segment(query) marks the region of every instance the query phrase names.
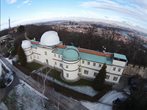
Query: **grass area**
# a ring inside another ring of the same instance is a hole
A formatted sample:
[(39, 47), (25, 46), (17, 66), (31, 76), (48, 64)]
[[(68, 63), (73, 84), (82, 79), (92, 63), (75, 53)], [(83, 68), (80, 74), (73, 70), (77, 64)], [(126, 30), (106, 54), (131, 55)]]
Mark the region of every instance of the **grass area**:
[[(60, 74), (62, 73), (54, 69), (52, 69), (50, 73), (48, 75), (54, 78), (59, 81), (67, 84), (70, 85), (77, 86), (75, 85), (88, 86), (92, 86), (92, 81), (87, 80), (83, 79), (78, 80), (80, 81), (72, 82), (67, 82), (62, 79)], [(26, 66), (26, 68), (30, 71), (28, 72), (32, 72), (34, 70), (38, 69), (44, 65), (41, 65), (41, 64), (34, 62), (30, 62), (32, 63), (28, 63)], [(49, 71), (50, 68), (47, 68), (42, 71), (44, 74)]]
[(41, 64), (34, 62), (30, 62), (32, 63), (27, 63), (26, 68), (31, 72), (34, 70), (38, 69), (44, 65), (41, 65)]
[[(86, 86), (92, 86), (92, 81), (86, 80), (85, 79), (81, 79), (78, 81), (74, 82), (70, 82), (64, 81), (61, 77), (61, 72), (58, 71), (54, 69), (52, 69), (50, 73), (48, 75), (52, 77), (61, 82), (65, 83), (69, 85), (72, 85), (77, 86), (75, 85), (79, 85), (83, 86), (81, 85)], [(44, 75), (48, 70), (49, 72), (49, 68), (48, 68), (44, 70), (43, 71)]]
[[(61, 72), (54, 69), (52, 69), (48, 75), (49, 76), (50, 76), (61, 82), (65, 83), (69, 85), (76, 86), (80, 86), (78, 85), (83, 86), (92, 86), (93, 82), (93, 81), (88, 80), (84, 79), (81, 79), (75, 82), (68, 82), (62, 79), (61, 76)], [(28, 63), (26, 66), (26, 68), (30, 71), (28, 72), (32, 72), (34, 70), (38, 69), (44, 65), (41, 65), (41, 64), (34, 62), (30, 62), (32, 63)], [(49, 67), (47, 68), (42, 71), (44, 74), (48, 72), (50, 69)], [(104, 88), (107, 89), (105, 88), (110, 88), (109, 85), (106, 84)]]

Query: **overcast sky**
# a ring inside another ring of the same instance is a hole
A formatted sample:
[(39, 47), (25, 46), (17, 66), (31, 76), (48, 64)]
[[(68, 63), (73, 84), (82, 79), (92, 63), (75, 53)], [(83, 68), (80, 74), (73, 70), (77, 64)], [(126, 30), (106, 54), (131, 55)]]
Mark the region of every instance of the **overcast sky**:
[(136, 29), (146, 32), (147, 28), (147, 0), (1, 0), (1, 29), (8, 27), (8, 19), (11, 18), (12, 26), (28, 23), (47, 20), (65, 19), (66, 18), (70, 19), (71, 18), (88, 18), (88, 20), (95, 20), (108, 21), (112, 23), (117, 23), (125, 26), (129, 26)]

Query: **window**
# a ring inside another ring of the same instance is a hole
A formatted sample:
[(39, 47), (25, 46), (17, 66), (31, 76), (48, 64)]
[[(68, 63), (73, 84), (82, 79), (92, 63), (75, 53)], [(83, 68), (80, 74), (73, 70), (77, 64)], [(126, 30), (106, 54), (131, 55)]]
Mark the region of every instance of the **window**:
[(84, 60), (82, 60), (83, 65), (84, 64)]
[(46, 63), (48, 64), (48, 59), (46, 59)]
[(114, 72), (116, 69), (116, 67), (114, 67), (113, 70)]
[(68, 68), (68, 65), (66, 65), (66, 68)]
[(113, 77), (113, 80), (116, 81), (117, 81), (118, 77)]
[(34, 57), (35, 58), (36, 58), (35, 54)]
[(55, 65), (57, 65), (57, 62), (55, 62)]
[(110, 77), (110, 75), (106, 75), (106, 79), (109, 79)]
[(58, 58), (60, 58), (60, 55), (58, 55)]
[(66, 73), (66, 77), (69, 77), (69, 75), (70, 74)]
[(62, 63), (60, 63), (60, 67), (62, 67)]
[(37, 59), (39, 59), (39, 56), (37, 56)]
[(54, 57), (56, 57), (56, 54), (54, 52)]
[(96, 66), (96, 63), (94, 61), (93, 66)]
[(99, 64), (99, 68), (100, 67), (103, 65)]
[(30, 59), (32, 59), (32, 56), (30, 56)]
[(94, 76), (97, 76), (98, 73), (96, 72), (94, 72)]
[(84, 70), (84, 74), (88, 74), (88, 71), (86, 70)]
[(90, 62), (87, 62), (88, 65), (90, 65)]
[(45, 50), (45, 55), (47, 55), (47, 52)]
[(119, 68), (118, 71), (119, 73), (121, 70), (121, 68)]
[(79, 68), (79, 72), (81, 72), (81, 68)]

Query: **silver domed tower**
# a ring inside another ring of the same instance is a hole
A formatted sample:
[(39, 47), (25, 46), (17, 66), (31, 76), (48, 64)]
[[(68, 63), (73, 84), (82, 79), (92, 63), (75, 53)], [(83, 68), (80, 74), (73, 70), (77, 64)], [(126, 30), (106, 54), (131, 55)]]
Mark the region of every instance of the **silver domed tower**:
[(57, 32), (53, 31), (49, 31), (45, 32), (41, 37), (40, 42), (41, 45), (50, 46), (54, 46), (59, 44), (60, 42), (59, 37)]

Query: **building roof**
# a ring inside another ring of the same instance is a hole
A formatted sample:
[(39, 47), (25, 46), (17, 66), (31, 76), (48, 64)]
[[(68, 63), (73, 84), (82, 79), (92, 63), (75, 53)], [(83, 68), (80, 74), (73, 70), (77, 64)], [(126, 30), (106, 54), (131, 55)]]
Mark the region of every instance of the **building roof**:
[[(89, 61), (101, 63), (112, 64), (112, 58), (103, 56), (93, 55), (95, 54), (90, 54), (82, 52), (79, 52), (79, 55), (82, 60), (88, 60)], [(63, 55), (64, 48), (57, 48), (54, 52), (58, 54)], [(72, 56), (72, 53), (68, 55), (68, 56)], [(73, 56), (74, 56), (74, 55), (73, 54)]]
[(125, 60), (127, 61), (127, 60), (126, 56), (122, 54), (114, 53), (114, 58)]
[[(116, 58), (126, 60), (127, 62), (127, 59), (125, 55), (120, 54), (116, 53), (112, 54), (113, 53), (107, 53), (99, 52), (92, 50), (80, 48), (77, 48), (73, 46), (69, 46), (58, 44), (60, 45), (57, 45), (55, 50), (53, 52), (58, 54), (63, 55), (64, 50), (68, 47), (69, 48), (77, 50), (79, 54), (79, 55), (78, 59), (79, 57), (83, 60), (85, 60), (95, 62), (101, 63), (112, 64), (113, 56)], [(77, 54), (76, 52), (72, 50), (73, 51), (68, 52), (70, 51), (66, 51), (66, 53), (64, 53), (64, 58), (66, 58), (68, 60), (76, 60), (77, 58)], [(39, 43), (32, 42), (32, 44), (36, 45)]]
[(79, 51), (85, 53), (91, 54), (99, 56), (110, 57), (112, 57), (112, 54), (110, 53), (105, 53), (92, 50), (88, 49), (80, 48), (78, 48)]
[(74, 61), (79, 59), (79, 53), (77, 48), (72, 46), (67, 46), (63, 51), (62, 56), (63, 54), (63, 59), (66, 60), (70, 61)]
[(112, 58), (109, 57), (99, 56), (91, 54), (80, 52), (80, 56), (82, 60), (86, 60), (94, 62), (103, 63), (108, 64), (112, 64)]
[(41, 45), (49, 46), (53, 46), (56, 45), (60, 43), (59, 37), (57, 32), (53, 31), (49, 31), (45, 32), (41, 37), (40, 42)]

